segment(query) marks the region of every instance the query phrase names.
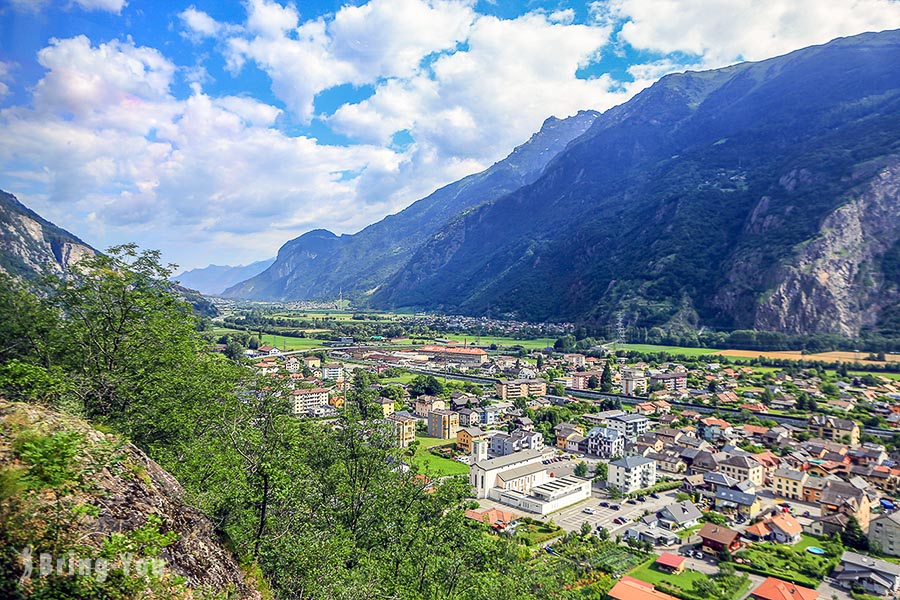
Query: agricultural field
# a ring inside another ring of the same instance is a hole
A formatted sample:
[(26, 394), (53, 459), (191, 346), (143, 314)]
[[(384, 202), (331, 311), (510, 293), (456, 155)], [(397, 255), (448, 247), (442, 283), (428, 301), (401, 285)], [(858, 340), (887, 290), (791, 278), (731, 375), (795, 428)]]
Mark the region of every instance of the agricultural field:
[(699, 348), (657, 345), (649, 344), (633, 344), (627, 343), (618, 345), (618, 349), (650, 353), (668, 352), (673, 355), (681, 355), (689, 357), (713, 356), (717, 355), (734, 358), (746, 358), (753, 359), (761, 356), (766, 358), (792, 360), (807, 360), (829, 362), (852, 362), (869, 363), (880, 366), (892, 362), (900, 362), (900, 354), (886, 354), (886, 361), (868, 361), (869, 352), (844, 352), (840, 351), (811, 354), (804, 354), (799, 351), (771, 351)]

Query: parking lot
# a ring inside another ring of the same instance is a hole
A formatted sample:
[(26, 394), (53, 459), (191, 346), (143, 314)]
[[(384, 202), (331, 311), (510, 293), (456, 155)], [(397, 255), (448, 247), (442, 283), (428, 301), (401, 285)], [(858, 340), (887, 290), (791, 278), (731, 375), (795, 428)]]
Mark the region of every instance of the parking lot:
[[(594, 491), (591, 499), (559, 511), (550, 515), (554, 522), (567, 531), (578, 531), (586, 520), (594, 530), (599, 525), (608, 530), (613, 538), (618, 533), (623, 533), (630, 523), (644, 515), (647, 510), (653, 514), (663, 507), (674, 502), (677, 490), (659, 493), (659, 498), (655, 499), (648, 496), (645, 502), (638, 502), (634, 504), (628, 504), (624, 499), (612, 500), (604, 493)], [(599, 502), (607, 502), (612, 505), (619, 505), (619, 510), (614, 510), (609, 507), (601, 507)], [(624, 518), (627, 524), (621, 525), (616, 524), (612, 521), (618, 517)], [(584, 513), (585, 508), (593, 509), (593, 514)]]

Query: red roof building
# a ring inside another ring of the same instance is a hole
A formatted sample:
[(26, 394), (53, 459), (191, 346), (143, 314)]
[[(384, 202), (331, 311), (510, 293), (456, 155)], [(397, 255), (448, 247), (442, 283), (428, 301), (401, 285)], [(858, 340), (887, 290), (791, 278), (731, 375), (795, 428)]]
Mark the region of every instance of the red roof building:
[(659, 556), (655, 564), (662, 569), (674, 574), (680, 574), (684, 569), (685, 557), (676, 555), (666, 552)]
[(768, 576), (768, 578), (751, 593), (750, 597), (756, 600), (814, 600), (818, 595), (818, 591)]
[(607, 595), (616, 600), (677, 600), (675, 597), (656, 590), (652, 584), (641, 581), (628, 576), (623, 576), (610, 591)]

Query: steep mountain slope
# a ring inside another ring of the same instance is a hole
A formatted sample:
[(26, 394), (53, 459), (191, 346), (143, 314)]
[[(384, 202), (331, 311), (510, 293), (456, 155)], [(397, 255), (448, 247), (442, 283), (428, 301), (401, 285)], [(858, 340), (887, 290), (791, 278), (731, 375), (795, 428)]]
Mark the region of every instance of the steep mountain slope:
[(628, 323), (645, 326), (701, 323), (725, 327), (751, 327), (796, 332), (836, 332), (855, 336), (864, 327), (879, 326), (879, 315), (896, 305), (897, 288), (881, 265), (900, 235), (897, 189), (900, 125), (900, 32), (893, 31), (842, 39), (758, 63), (745, 63), (719, 70), (667, 76), (625, 104), (605, 112), (590, 129), (551, 162), (537, 181), (454, 219), (431, 237), (390, 281), (373, 295), (373, 304), (385, 307), (415, 307), (476, 314), (512, 314), (532, 320), (581, 320), (608, 324), (619, 311)]
[(0, 190), (0, 271), (13, 275), (29, 278), (44, 272), (63, 272), (83, 258), (95, 254), (95, 250), (72, 234), (54, 225), (20, 203), (12, 194)]
[[(217, 537), (213, 523), (183, 499), (184, 491), (176, 479), (135, 446), (93, 428), (85, 422), (36, 405), (0, 400), (0, 472), (4, 477), (4, 495), (0, 510), (3, 521), (3, 550), (0, 555), (0, 596), (7, 598), (48, 597), (186, 598), (261, 598), (260, 593), (248, 585), (235, 558)], [(88, 577), (74, 576), (55, 578), (39, 571), (38, 558), (40, 552), (53, 553), (64, 562), (68, 553), (98, 570), (87, 570)], [(137, 560), (158, 559), (161, 577), (156, 581), (141, 578)], [(32, 548), (30, 570), (17, 551)], [(98, 558), (108, 560), (106, 570), (99, 571)]]
[(182, 272), (173, 278), (183, 285), (208, 295), (217, 295), (222, 293), (225, 289), (261, 273), (274, 262), (274, 257), (246, 265), (236, 266), (230, 266), (210, 265), (206, 267), (193, 269)]
[(566, 119), (548, 118), (539, 131), (506, 158), (480, 173), (472, 175), (438, 190), (396, 214), (391, 215), (353, 235), (336, 236), (324, 230), (311, 231), (285, 244), (279, 251), (275, 263), (261, 274), (226, 290), (224, 296), (268, 300), (305, 299), (335, 297), (342, 289), (344, 294), (357, 297), (379, 285), (403, 266), (424, 241), (455, 215), (480, 204), (497, 198), (537, 179), (546, 164), (572, 140), (586, 131), (599, 115), (593, 111), (584, 111)]

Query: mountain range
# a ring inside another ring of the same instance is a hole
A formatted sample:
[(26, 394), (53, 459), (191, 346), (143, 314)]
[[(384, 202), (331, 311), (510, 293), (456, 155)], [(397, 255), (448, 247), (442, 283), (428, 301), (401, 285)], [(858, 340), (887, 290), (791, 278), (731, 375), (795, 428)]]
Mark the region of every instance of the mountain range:
[(205, 267), (183, 271), (172, 278), (185, 286), (196, 290), (207, 295), (220, 295), (227, 288), (253, 277), (266, 269), (275, 261), (275, 257), (251, 263), (247, 265), (232, 266), (209, 265)]
[(273, 264), (262, 273), (225, 291), (227, 296), (275, 300), (330, 298), (339, 293), (376, 308), (436, 310), (469, 314), (608, 324), (618, 318), (637, 326), (749, 328), (797, 333), (835, 333), (854, 336), (866, 331), (897, 331), (900, 293), (900, 60), (900, 31), (890, 31), (843, 38), (761, 62), (743, 63), (717, 70), (668, 75), (624, 104), (602, 113), (586, 112), (565, 120), (550, 119), (532, 139), (486, 171), (461, 180), (350, 237), (317, 230), (285, 243)]

